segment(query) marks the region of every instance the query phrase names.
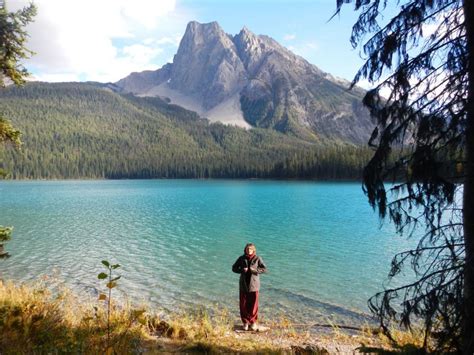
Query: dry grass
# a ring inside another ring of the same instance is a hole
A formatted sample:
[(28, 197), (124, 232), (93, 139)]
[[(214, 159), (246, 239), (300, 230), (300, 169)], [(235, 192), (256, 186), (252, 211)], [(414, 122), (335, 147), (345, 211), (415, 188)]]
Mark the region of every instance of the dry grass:
[(423, 346), (424, 340), (424, 329), (420, 326), (413, 326), (412, 329), (404, 329), (393, 327), (389, 330), (391, 339), (381, 332), (374, 333), (374, 329), (369, 327), (365, 327), (360, 340), (361, 345), (360, 349), (364, 352), (383, 354), (423, 354), (430, 353), (433, 349), (433, 342), (428, 341), (428, 349), (424, 350)]
[(249, 352), (272, 353), (279, 353), (283, 351), (282, 347), (272, 341), (268, 337), (255, 334), (236, 334), (235, 330), (237, 326), (234, 317), (225, 309), (216, 307), (211, 317), (205, 309), (190, 310), (182, 311), (167, 317), (170, 320), (161, 320), (158, 316), (150, 318), (150, 326), (152, 333), (160, 336), (164, 336), (168, 338), (164, 343), (169, 346), (173, 345), (183, 351), (192, 351), (212, 353), (245, 353)]
[(132, 353), (138, 350), (141, 342), (147, 335), (145, 327), (135, 315), (134, 310), (128, 305), (114, 308), (111, 318), (112, 337), (108, 341), (107, 336), (106, 314), (103, 306), (99, 302), (95, 304), (81, 303), (67, 290), (62, 290), (54, 294), (49, 291), (47, 287), (39, 283), (32, 286), (18, 285), (9, 282), (0, 284), (0, 353), (4, 354), (13, 353), (44, 353), (54, 351), (90, 353), (103, 353), (109, 351), (120, 353)]
[[(423, 328), (420, 326), (413, 326), (412, 329), (407, 329), (407, 330), (394, 327), (390, 329), (390, 334), (394, 341), (390, 340), (388, 337), (381, 333), (377, 336), (379, 341), (385, 349), (391, 349), (392, 353), (397, 352), (405, 354), (415, 354), (424, 353), (423, 349), (425, 334)], [(430, 342), (428, 342), (428, 351), (429, 353), (433, 344)]]
[(51, 285), (40, 283), (29, 285), (16, 285), (10, 282), (4, 283), (0, 282), (0, 354), (58, 353), (63, 352), (71, 353), (114, 354), (191, 352), (204, 353), (251, 353), (274, 354), (286, 353), (305, 354), (324, 354), (327, 348), (330, 353), (351, 352), (361, 345), (367, 348), (393, 350), (399, 354), (401, 349), (409, 349), (409, 345), (415, 348), (422, 344), (423, 336), (418, 330), (412, 333), (393, 330), (393, 335), (398, 342), (395, 346), (381, 335), (374, 336), (367, 325), (367, 331), (356, 335), (349, 335), (334, 325), (332, 332), (316, 336), (307, 329), (295, 326), (288, 318), (283, 317), (264, 323), (272, 329), (267, 333), (235, 332), (236, 327), (241, 326), (239, 320), (225, 309), (215, 307), (211, 315), (203, 309), (179, 312), (162, 316), (147, 308), (145, 313), (126, 302), (120, 305), (113, 304), (111, 316), (111, 338), (107, 338), (107, 315), (104, 301), (94, 300), (89, 302), (79, 301), (68, 289), (56, 289), (51, 293)]
[(149, 310), (144, 313), (128, 304), (113, 305), (111, 316), (111, 338), (107, 338), (107, 315), (104, 301), (95, 301), (87, 302), (79, 301), (67, 288), (51, 292), (46, 284), (17, 285), (11, 282), (0, 283), (0, 354), (55, 353), (59, 352), (86, 353), (114, 353), (119, 354), (142, 353), (162, 353), (165, 348), (168, 352), (185, 351), (193, 351), (210, 353), (237, 352), (281, 353), (283, 350), (267, 338), (260, 336), (236, 336), (234, 329), (234, 320), (226, 309), (218, 309), (211, 316), (203, 310), (181, 312), (167, 316), (165, 321)]
[[(421, 327), (414, 327), (410, 330), (392, 329), (390, 332), (395, 341), (398, 346), (403, 347), (408, 346), (413, 346), (418, 348), (422, 348), (424, 340), (425, 334)], [(387, 337), (380, 335), (381, 339), (385, 338)]]

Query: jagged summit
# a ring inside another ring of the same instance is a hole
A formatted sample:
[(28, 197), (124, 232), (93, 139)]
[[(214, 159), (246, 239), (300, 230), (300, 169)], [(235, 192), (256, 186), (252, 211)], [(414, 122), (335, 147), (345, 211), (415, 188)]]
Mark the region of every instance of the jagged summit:
[(210, 36), (211, 38), (220, 37), (225, 37), (226, 35), (223, 30), (217, 22), (213, 22), (202, 24), (196, 21), (192, 21), (188, 23), (185, 32), (181, 42), (193, 42), (197, 45), (202, 44), (206, 40), (210, 40), (205, 36)]
[(256, 35), (252, 32), (245, 26), (241, 29), (241, 31), (234, 37), (239, 37), (251, 39), (256, 37)]
[(301, 57), (296, 55), (268, 36), (254, 34), (245, 25), (237, 35), (227, 35), (217, 22), (201, 23), (192, 20), (187, 26), (177, 52), (172, 61), (156, 71), (133, 73), (115, 84), (123, 91), (143, 95), (168, 97), (174, 103), (195, 111), (211, 120), (248, 127), (253, 126), (271, 128), (284, 132), (288, 132), (310, 140), (327, 137), (358, 143), (367, 141), (373, 125), (367, 112), (361, 104), (362, 92), (347, 92), (346, 87)]
[(216, 20), (208, 23), (201, 23), (197, 21), (193, 20), (194, 21), (190, 21), (187, 26), (187, 30), (190, 29), (194, 29), (198, 28), (203, 29), (207, 29), (212, 28), (218, 30), (222, 30), (222, 29)]
[(217, 23), (200, 24), (192, 21), (188, 26), (179, 46), (178, 51), (173, 60), (173, 67), (171, 73), (169, 87), (193, 98), (199, 101), (205, 110), (211, 109), (231, 95), (243, 85), (244, 69), (240, 60), (236, 53), (235, 46), (232, 41)]

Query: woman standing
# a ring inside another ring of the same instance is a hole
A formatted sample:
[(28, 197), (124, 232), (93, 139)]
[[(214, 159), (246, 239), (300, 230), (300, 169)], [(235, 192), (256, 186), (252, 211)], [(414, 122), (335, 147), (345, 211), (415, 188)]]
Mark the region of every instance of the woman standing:
[(256, 255), (256, 246), (252, 243), (248, 243), (244, 249), (244, 254), (238, 258), (232, 267), (232, 271), (240, 274), (239, 286), (240, 294), (240, 313), (243, 324), (245, 330), (251, 329), (252, 330), (258, 330), (256, 322), (258, 318), (258, 302), (260, 283), (259, 274), (266, 272), (266, 267), (261, 257)]

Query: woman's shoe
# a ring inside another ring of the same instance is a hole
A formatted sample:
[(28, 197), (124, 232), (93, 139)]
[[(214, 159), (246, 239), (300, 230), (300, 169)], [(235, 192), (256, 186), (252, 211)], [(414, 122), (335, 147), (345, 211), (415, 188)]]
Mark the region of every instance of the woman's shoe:
[(258, 327), (256, 323), (253, 323), (250, 325), (250, 329), (253, 331), (257, 331), (258, 329)]
[(249, 327), (249, 324), (248, 323), (244, 323), (243, 328), (244, 331), (248, 331)]

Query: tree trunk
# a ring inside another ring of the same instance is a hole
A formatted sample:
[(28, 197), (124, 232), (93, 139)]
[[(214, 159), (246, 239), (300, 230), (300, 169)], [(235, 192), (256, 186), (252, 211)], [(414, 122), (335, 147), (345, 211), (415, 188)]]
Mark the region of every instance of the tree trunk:
[(462, 331), (463, 345), (463, 354), (474, 354), (474, 0), (464, 0), (463, 4), (467, 36), (468, 62), (468, 91), (467, 114), (466, 139), (466, 165), (465, 170), (466, 176), (464, 184), (463, 207), (463, 217), (465, 252), (464, 289), (464, 322)]

